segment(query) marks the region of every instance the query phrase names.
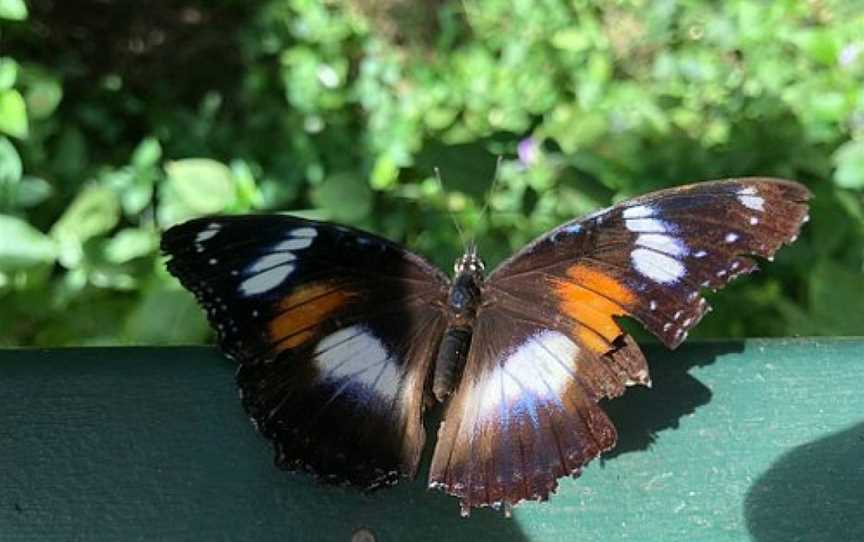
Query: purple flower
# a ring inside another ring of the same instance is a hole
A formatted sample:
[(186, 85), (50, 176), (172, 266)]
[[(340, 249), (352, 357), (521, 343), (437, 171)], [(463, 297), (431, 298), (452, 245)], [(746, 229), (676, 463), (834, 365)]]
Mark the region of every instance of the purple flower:
[(864, 46), (860, 43), (854, 43), (848, 45), (841, 50), (839, 57), (839, 62), (842, 67), (847, 68), (854, 64), (864, 48)]
[(528, 167), (536, 163), (539, 157), (540, 150), (539, 149), (539, 143), (532, 137), (527, 137), (519, 142), (517, 146), (517, 152), (519, 160), (524, 166)]

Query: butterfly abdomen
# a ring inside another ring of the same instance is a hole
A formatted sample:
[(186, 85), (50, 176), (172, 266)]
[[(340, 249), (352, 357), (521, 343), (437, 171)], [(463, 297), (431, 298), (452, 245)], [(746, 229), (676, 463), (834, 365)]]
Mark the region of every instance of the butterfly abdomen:
[(482, 264), (473, 249), (457, 261), (456, 268), (457, 274), (450, 289), (447, 306), (449, 324), (439, 347), (434, 368), (433, 385), (433, 393), (438, 402), (443, 402), (456, 386), (468, 355), (474, 323), (482, 295), (481, 285), (483, 281)]
[(433, 393), (437, 401), (443, 402), (454, 388), (460, 376), (466, 360), (470, 345), (472, 332), (470, 328), (464, 327), (452, 327), (447, 330), (440, 344), (435, 366), (435, 371), (433, 381)]

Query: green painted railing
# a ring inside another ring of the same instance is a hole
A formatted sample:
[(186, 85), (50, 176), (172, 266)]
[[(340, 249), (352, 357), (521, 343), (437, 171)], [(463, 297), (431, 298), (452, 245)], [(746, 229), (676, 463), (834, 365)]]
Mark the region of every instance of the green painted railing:
[(425, 489), (422, 472), (418, 480), (369, 495), (316, 484), (307, 477), (276, 470), (268, 443), (258, 436), (242, 412), (233, 383), (233, 364), (209, 348), (112, 348), (0, 351), (0, 541), (140, 540), (349, 540), (359, 528), (366, 528), (379, 540), (497, 540), (766, 541), (864, 540), (864, 339), (800, 339), (690, 343), (673, 353), (656, 346), (646, 348), (653, 375), (654, 389), (633, 389), (607, 406), (621, 433), (617, 451), (590, 465), (580, 480), (564, 480), (550, 503), (526, 503), (515, 510), (513, 520), (486, 509), (461, 520), (456, 499)]

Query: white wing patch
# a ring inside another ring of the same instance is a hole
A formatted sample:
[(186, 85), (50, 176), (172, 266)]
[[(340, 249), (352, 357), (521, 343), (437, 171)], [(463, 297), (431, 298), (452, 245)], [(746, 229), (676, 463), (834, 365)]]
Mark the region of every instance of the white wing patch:
[(295, 228), (289, 232), (289, 237), (269, 247), (268, 253), (255, 260), (241, 271), (245, 278), (239, 285), (238, 290), (243, 296), (250, 296), (264, 293), (280, 286), (296, 269), (297, 251), (307, 249), (312, 245), (317, 233), (315, 229), (310, 227)]
[(651, 233), (647, 233), (638, 235), (635, 244), (674, 256), (685, 256), (689, 252), (683, 240), (667, 235)]
[(400, 376), (399, 366), (384, 344), (366, 326), (354, 325), (340, 330), (322, 339), (316, 347), (314, 360), (322, 374), (322, 379), (339, 385), (331, 399), (346, 392), (356, 395), (370, 393), (383, 400), (392, 400), (396, 395), (399, 388)]
[(285, 264), (268, 270), (263, 272), (257, 273), (242, 281), (239, 286), (240, 293), (246, 296), (259, 294), (270, 290), (278, 286), (294, 271), (295, 264)]
[(274, 251), (288, 251), (305, 249), (312, 245), (313, 239), (309, 237), (304, 237), (302, 238), (294, 238), (283, 241), (277, 244), (273, 248)]
[(629, 231), (637, 233), (666, 233), (671, 231), (672, 229), (667, 223), (661, 220), (652, 218), (633, 218), (625, 220), (625, 225)]
[(283, 252), (281, 253), (277, 253), (269, 254), (260, 258), (247, 268), (247, 273), (255, 273), (269, 269), (276, 266), (296, 260), (296, 256), (292, 253), (288, 252)]
[(196, 243), (201, 243), (210, 239), (217, 235), (221, 228), (221, 225), (217, 223), (212, 223), (207, 226), (207, 228), (202, 230), (196, 235), (195, 240)]
[[(525, 410), (537, 423), (537, 403), (560, 402), (560, 397), (568, 383), (572, 380), (575, 369), (574, 362), (579, 347), (564, 334), (551, 330), (545, 330), (533, 335), (512, 351), (488, 375), (478, 391), (480, 395), (480, 417), (489, 419), (500, 415), (501, 410)], [(472, 403), (466, 401), (466, 406)]]
[(645, 205), (637, 205), (632, 207), (626, 208), (622, 213), (623, 218), (627, 219), (640, 218), (644, 218), (653, 216), (654, 212), (653, 208), (649, 206)]
[(638, 272), (644, 276), (656, 282), (666, 284), (673, 283), (683, 278), (686, 272), (684, 265), (673, 257), (643, 248), (639, 248), (631, 251), (631, 261)]
[(756, 188), (752, 186), (747, 187), (743, 188), (737, 192), (739, 202), (743, 205), (751, 209), (759, 211), (764, 211), (764, 207), (765, 199), (757, 195), (758, 192)]

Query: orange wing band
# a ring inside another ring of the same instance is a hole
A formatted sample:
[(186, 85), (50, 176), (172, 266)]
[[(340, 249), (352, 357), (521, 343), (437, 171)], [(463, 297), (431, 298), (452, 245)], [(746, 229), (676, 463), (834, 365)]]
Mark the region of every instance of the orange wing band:
[(316, 335), (318, 326), (346, 304), (349, 299), (359, 294), (353, 291), (344, 289), (329, 282), (317, 282), (302, 286), (283, 299), (279, 304), (279, 315), (270, 322), (269, 327), (270, 338), (275, 343), (275, 350), (280, 351), (296, 347), (311, 339)]
[(596, 353), (604, 353), (609, 350), (609, 344), (623, 333), (612, 317), (628, 314), (626, 307), (635, 301), (634, 293), (615, 278), (595, 269), (581, 264), (576, 264), (567, 269), (568, 280), (554, 279), (553, 285), (560, 302), (560, 308), (563, 313), (580, 323), (574, 331), (587, 347)]

